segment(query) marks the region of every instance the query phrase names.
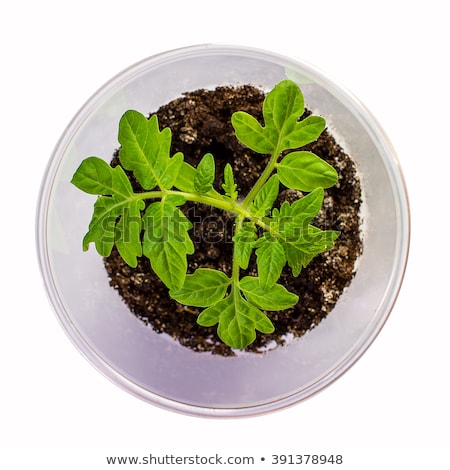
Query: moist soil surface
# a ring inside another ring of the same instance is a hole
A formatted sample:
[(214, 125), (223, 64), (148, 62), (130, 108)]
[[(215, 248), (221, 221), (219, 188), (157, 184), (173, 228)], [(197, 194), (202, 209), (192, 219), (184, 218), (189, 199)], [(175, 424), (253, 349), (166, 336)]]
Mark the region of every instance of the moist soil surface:
[[(283, 311), (267, 313), (275, 327), (275, 333), (267, 335), (257, 334), (257, 340), (245, 350), (256, 352), (270, 350), (306, 333), (320, 323), (332, 310), (343, 291), (350, 283), (354, 275), (355, 263), (362, 250), (360, 227), (361, 188), (353, 161), (336, 142), (326, 129), (317, 141), (301, 149), (312, 151), (332, 165), (339, 174), (338, 184), (326, 190), (323, 207), (312, 223), (323, 230), (337, 230), (341, 232), (332, 249), (315, 257), (297, 278), (292, 275), (290, 268), (286, 266), (279, 281), (289, 290), (299, 295), (299, 302), (292, 308)], [(162, 107), (156, 112), (161, 128), (170, 127), (173, 135), (172, 154), (179, 151), (183, 153), (186, 161), (195, 166), (205, 153), (212, 152), (216, 161), (216, 190), (221, 191), (223, 170), (226, 163), (231, 163), (240, 196), (246, 195), (264, 168), (268, 157), (252, 152), (237, 141), (231, 123), (231, 114), (239, 110), (248, 112), (262, 122), (262, 104), (265, 93), (249, 85), (234, 88), (226, 87), (190, 92)], [(158, 333), (168, 334), (182, 345), (197, 351), (205, 351), (228, 356), (236, 353), (220, 341), (216, 333), (216, 327), (206, 328), (198, 325), (195, 320), (202, 309), (181, 305), (169, 297), (168, 290), (154, 273), (147, 258), (142, 257), (136, 268), (129, 267), (114, 250), (104, 261), (109, 276), (111, 286), (117, 290), (133, 314)], [(218, 268), (230, 276), (232, 254), (233, 218), (221, 210), (188, 202), (182, 209), (194, 225), (190, 232), (195, 246), (195, 253), (188, 258), (189, 274), (199, 267)], [(301, 192), (287, 189), (280, 184), (280, 195), (274, 207), (279, 207), (285, 199), (291, 202), (302, 196)], [(253, 254), (248, 270), (240, 275), (256, 275), (256, 260)], [(111, 163), (114, 167), (119, 163), (117, 150)], [(143, 190), (131, 175), (135, 191)], [(311, 113), (306, 111), (304, 117)]]

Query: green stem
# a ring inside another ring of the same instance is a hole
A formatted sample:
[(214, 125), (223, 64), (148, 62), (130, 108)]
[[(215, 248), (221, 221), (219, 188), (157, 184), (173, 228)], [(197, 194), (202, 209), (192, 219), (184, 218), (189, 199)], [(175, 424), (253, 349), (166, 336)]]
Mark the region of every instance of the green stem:
[(234, 214), (243, 218), (246, 218), (256, 223), (266, 230), (269, 230), (268, 225), (260, 219), (250, 213), (243, 204), (229, 198), (225, 199), (220, 199), (195, 193), (185, 192), (174, 190), (165, 190), (163, 191), (152, 191), (137, 193), (134, 196), (138, 199), (142, 200), (149, 199), (161, 199), (166, 196), (172, 195), (176, 195), (184, 197), (187, 200), (204, 204), (221, 209)]
[[(152, 199), (161, 199), (169, 195), (176, 195), (184, 197), (187, 200), (204, 204), (221, 209), (234, 214), (238, 217), (239, 222), (242, 226), (243, 219), (247, 219), (255, 223), (268, 232), (273, 233), (273, 229), (260, 218), (256, 217), (248, 211), (244, 204), (244, 202), (240, 203), (230, 198), (226, 199), (219, 199), (195, 193), (184, 192), (176, 190), (166, 190), (162, 191), (151, 191), (139, 193), (135, 193), (134, 197), (141, 200)], [(264, 184), (264, 181), (261, 186)]]
[(173, 195), (181, 196), (187, 200), (194, 202), (202, 203), (208, 205), (227, 211), (239, 214), (248, 212), (242, 209), (232, 200), (219, 199), (203, 195), (196, 193), (192, 193), (175, 190), (167, 190), (161, 191), (150, 191), (135, 194), (136, 198), (141, 200), (150, 199), (161, 199), (166, 196)]
[(253, 201), (258, 193), (269, 178), (271, 176), (272, 172), (276, 165), (280, 153), (277, 147), (271, 156), (269, 161), (266, 167), (260, 176), (255, 184), (245, 198), (242, 205), (246, 210), (249, 206)]
[[(237, 301), (236, 296), (239, 291), (239, 281), (240, 267), (236, 257), (235, 245), (234, 244), (232, 263), (232, 273), (231, 277), (232, 283), (232, 293), (235, 297), (234, 296), (235, 305), (237, 305)], [(235, 233), (238, 233), (242, 227), (244, 219), (241, 215), (236, 218), (236, 224)]]

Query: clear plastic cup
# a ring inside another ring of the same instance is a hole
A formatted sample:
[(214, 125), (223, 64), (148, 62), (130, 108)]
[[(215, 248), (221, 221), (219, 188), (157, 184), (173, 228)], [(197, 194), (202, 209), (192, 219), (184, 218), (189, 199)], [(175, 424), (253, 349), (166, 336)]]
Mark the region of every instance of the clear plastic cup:
[[(87, 101), (69, 124), (56, 146), (43, 178), (37, 213), (37, 245), (40, 267), (50, 301), (64, 330), (81, 353), (102, 373), (123, 389), (149, 402), (164, 408), (199, 416), (241, 416), (256, 415), (287, 407), (310, 397), (332, 383), (355, 363), (377, 336), (391, 312), (403, 278), (409, 246), (409, 210), (405, 186), (394, 150), (380, 126), (364, 106), (348, 92), (308, 64), (266, 51), (238, 46), (208, 44), (169, 51), (144, 60), (123, 71), (107, 83)], [(111, 288), (102, 260), (92, 247), (87, 253), (81, 250), (81, 242), (92, 214), (93, 196), (82, 193), (69, 182), (84, 157), (95, 155), (108, 159), (117, 145), (117, 130), (120, 117), (127, 109), (136, 109), (146, 114), (189, 91), (201, 88), (213, 89), (220, 85), (251, 84), (267, 90), (286, 77), (300, 83), (308, 109), (325, 117), (333, 134), (356, 162), (363, 188), (364, 246), (355, 277), (327, 318), (305, 335), (287, 345), (262, 354), (242, 353), (233, 358), (196, 352), (180, 345), (166, 335), (158, 334), (132, 315), (116, 291)]]

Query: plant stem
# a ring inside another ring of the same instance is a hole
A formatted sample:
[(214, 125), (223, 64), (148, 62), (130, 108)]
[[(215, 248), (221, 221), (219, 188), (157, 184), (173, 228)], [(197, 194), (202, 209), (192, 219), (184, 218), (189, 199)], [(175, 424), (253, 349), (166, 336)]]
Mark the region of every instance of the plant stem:
[(161, 199), (166, 196), (173, 195), (181, 196), (187, 200), (204, 204), (229, 212), (241, 217), (242, 219), (246, 218), (256, 223), (268, 231), (268, 226), (260, 219), (251, 214), (243, 204), (229, 198), (224, 199), (220, 199), (196, 193), (184, 192), (176, 190), (165, 190), (163, 191), (149, 191), (135, 194), (136, 198), (143, 200), (148, 199)]
[[(238, 291), (239, 287), (239, 281), (240, 267), (236, 255), (236, 249), (234, 244), (233, 248), (232, 269), (231, 281), (232, 279), (232, 294), (234, 293), (235, 297)], [(236, 224), (235, 233), (238, 233), (242, 227), (244, 219), (241, 215), (236, 218)], [(236, 305), (236, 296), (234, 299)]]
[(280, 153), (277, 147), (272, 154), (268, 163), (266, 167), (260, 176), (255, 184), (247, 195), (241, 205), (246, 209), (251, 204), (258, 193), (269, 178), (277, 162)]
[(166, 196), (173, 195), (181, 196), (187, 200), (212, 206), (220, 209), (238, 214), (245, 212), (244, 216), (248, 212), (243, 210), (235, 203), (231, 200), (220, 199), (196, 193), (192, 193), (175, 190), (167, 190), (161, 191), (151, 191), (134, 194), (137, 198), (142, 200), (149, 199), (161, 199)]

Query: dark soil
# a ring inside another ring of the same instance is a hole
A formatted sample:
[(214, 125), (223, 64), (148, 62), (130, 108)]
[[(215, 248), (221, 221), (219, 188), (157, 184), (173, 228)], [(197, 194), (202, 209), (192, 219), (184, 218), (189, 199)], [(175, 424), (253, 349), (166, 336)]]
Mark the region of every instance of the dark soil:
[[(339, 172), (339, 180), (336, 186), (327, 190), (323, 208), (312, 224), (323, 229), (339, 230), (341, 234), (330, 251), (317, 256), (297, 277), (293, 277), (290, 268), (286, 267), (279, 282), (298, 295), (300, 299), (297, 305), (288, 310), (267, 313), (275, 327), (275, 333), (268, 335), (258, 335), (256, 341), (247, 350), (262, 351), (284, 344), (289, 337), (299, 337), (317, 325), (329, 314), (354, 275), (355, 263), (362, 250), (360, 219), (361, 190), (353, 161), (326, 130), (317, 141), (306, 148), (330, 163)], [(227, 161), (232, 165), (240, 194), (245, 196), (265, 166), (266, 158), (247, 149), (236, 140), (230, 121), (232, 113), (238, 110), (246, 111), (262, 121), (263, 92), (249, 85), (235, 88), (220, 87), (212, 91), (200, 90), (188, 93), (157, 110), (160, 127), (171, 127), (173, 136), (172, 152), (182, 151), (186, 161), (195, 166), (204, 153), (212, 152), (216, 160), (217, 190), (221, 189), (223, 169)], [(223, 355), (234, 355), (233, 351), (218, 339), (215, 329), (197, 326), (196, 319), (201, 309), (181, 305), (170, 298), (167, 289), (153, 272), (148, 259), (141, 257), (137, 268), (129, 268), (114, 251), (105, 261), (111, 284), (120, 294), (132, 312), (159, 333), (166, 333), (183, 345), (198, 351), (207, 351)], [(191, 232), (196, 251), (189, 258), (189, 273), (200, 267), (217, 268), (230, 275), (232, 249), (233, 219), (218, 209), (189, 203), (184, 206), (186, 214), (195, 226)], [(302, 196), (300, 192), (281, 188), (277, 206), (285, 200), (293, 201)], [(254, 254), (249, 267), (245, 274), (257, 274)], [(111, 165), (119, 164), (116, 151)], [(135, 190), (141, 189), (135, 181)]]

